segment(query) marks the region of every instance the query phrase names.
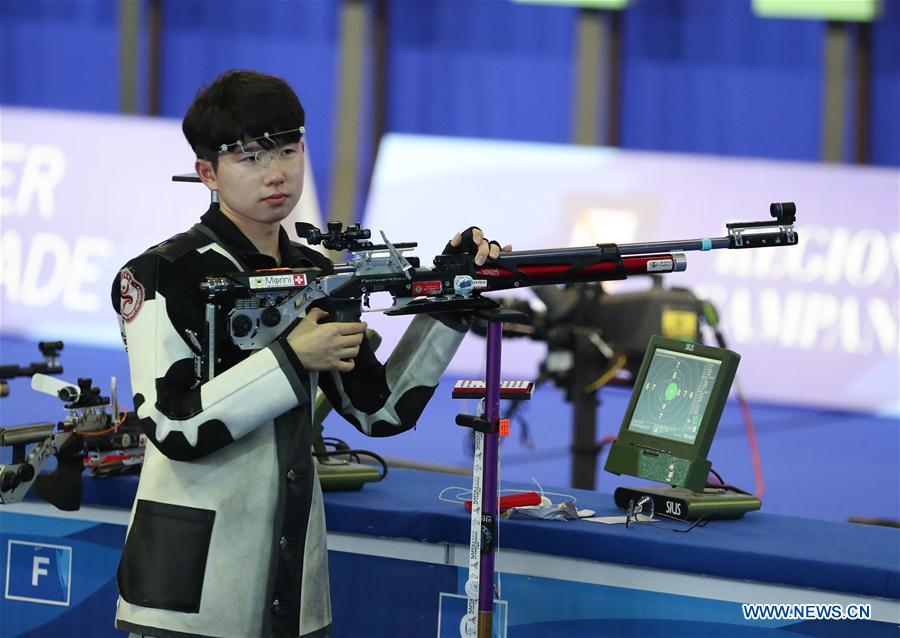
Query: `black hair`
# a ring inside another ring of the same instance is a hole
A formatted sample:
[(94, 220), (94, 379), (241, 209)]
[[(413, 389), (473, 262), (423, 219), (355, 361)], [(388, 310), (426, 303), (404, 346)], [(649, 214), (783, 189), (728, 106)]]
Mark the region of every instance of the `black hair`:
[[(278, 143), (290, 143), (300, 141), (301, 133), (295, 129), (305, 125), (305, 112), (295, 92), (284, 80), (274, 76), (246, 70), (232, 70), (224, 73), (197, 93), (182, 122), (183, 133), (198, 158), (209, 160), (216, 166), (221, 145), (229, 144), (283, 131), (294, 130), (291, 134), (279, 138)], [(265, 140), (258, 140), (262, 145), (266, 145)]]

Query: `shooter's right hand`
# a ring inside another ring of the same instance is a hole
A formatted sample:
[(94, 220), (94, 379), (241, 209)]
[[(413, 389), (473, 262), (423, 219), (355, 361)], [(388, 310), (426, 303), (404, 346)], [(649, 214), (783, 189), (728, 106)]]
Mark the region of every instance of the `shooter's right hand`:
[(328, 317), (328, 313), (318, 308), (311, 308), (303, 320), (287, 335), (287, 341), (307, 370), (336, 370), (342, 372), (350, 372), (355, 366), (354, 359), (357, 355), (367, 327), (365, 322), (322, 322)]

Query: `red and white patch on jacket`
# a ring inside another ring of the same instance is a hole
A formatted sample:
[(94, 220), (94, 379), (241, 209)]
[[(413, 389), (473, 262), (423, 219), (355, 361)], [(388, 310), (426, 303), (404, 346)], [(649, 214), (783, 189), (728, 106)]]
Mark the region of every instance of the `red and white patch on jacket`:
[(125, 322), (130, 323), (138, 314), (143, 304), (145, 295), (143, 286), (135, 279), (132, 272), (127, 269), (120, 271), (120, 313)]

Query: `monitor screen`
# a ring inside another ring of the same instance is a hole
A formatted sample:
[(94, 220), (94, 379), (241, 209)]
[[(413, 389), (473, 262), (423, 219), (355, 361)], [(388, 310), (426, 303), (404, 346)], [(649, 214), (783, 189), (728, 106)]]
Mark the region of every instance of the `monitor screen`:
[(627, 427), (629, 431), (662, 438), (690, 445), (694, 443), (708, 405), (711, 393), (721, 367), (721, 361), (688, 353), (658, 348), (654, 352), (642, 385), (638, 388), (639, 394), (635, 408)]
[(624, 474), (681, 487), (697, 492), (704, 491), (710, 466), (707, 456), (741, 357), (736, 353), (725, 349), (653, 335), (650, 340), (641, 367), (634, 381), (634, 389), (618, 435), (609, 452), (604, 469), (616, 474)]

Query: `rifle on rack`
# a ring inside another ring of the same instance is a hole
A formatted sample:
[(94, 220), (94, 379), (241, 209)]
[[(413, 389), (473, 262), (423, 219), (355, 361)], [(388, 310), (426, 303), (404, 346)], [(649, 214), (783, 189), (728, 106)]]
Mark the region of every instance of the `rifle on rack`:
[[(0, 446), (12, 448), (11, 463), (0, 464), (0, 504), (6, 505), (21, 501), (32, 487), (37, 495), (61, 510), (72, 511), (80, 509), (82, 492), (81, 474), (87, 468), (92, 476), (108, 476), (140, 472), (146, 441), (135, 416), (127, 413), (119, 414), (115, 377), (111, 381), (111, 397), (101, 396), (99, 388), (93, 387), (91, 378), (80, 378), (75, 385), (38, 372), (30, 372), (32, 389), (60, 398), (69, 414), (64, 420), (0, 428)], [(54, 455), (57, 463), (52, 472), (42, 475), (41, 470)], [(62, 368), (58, 366), (52, 371), (61, 372)]]

